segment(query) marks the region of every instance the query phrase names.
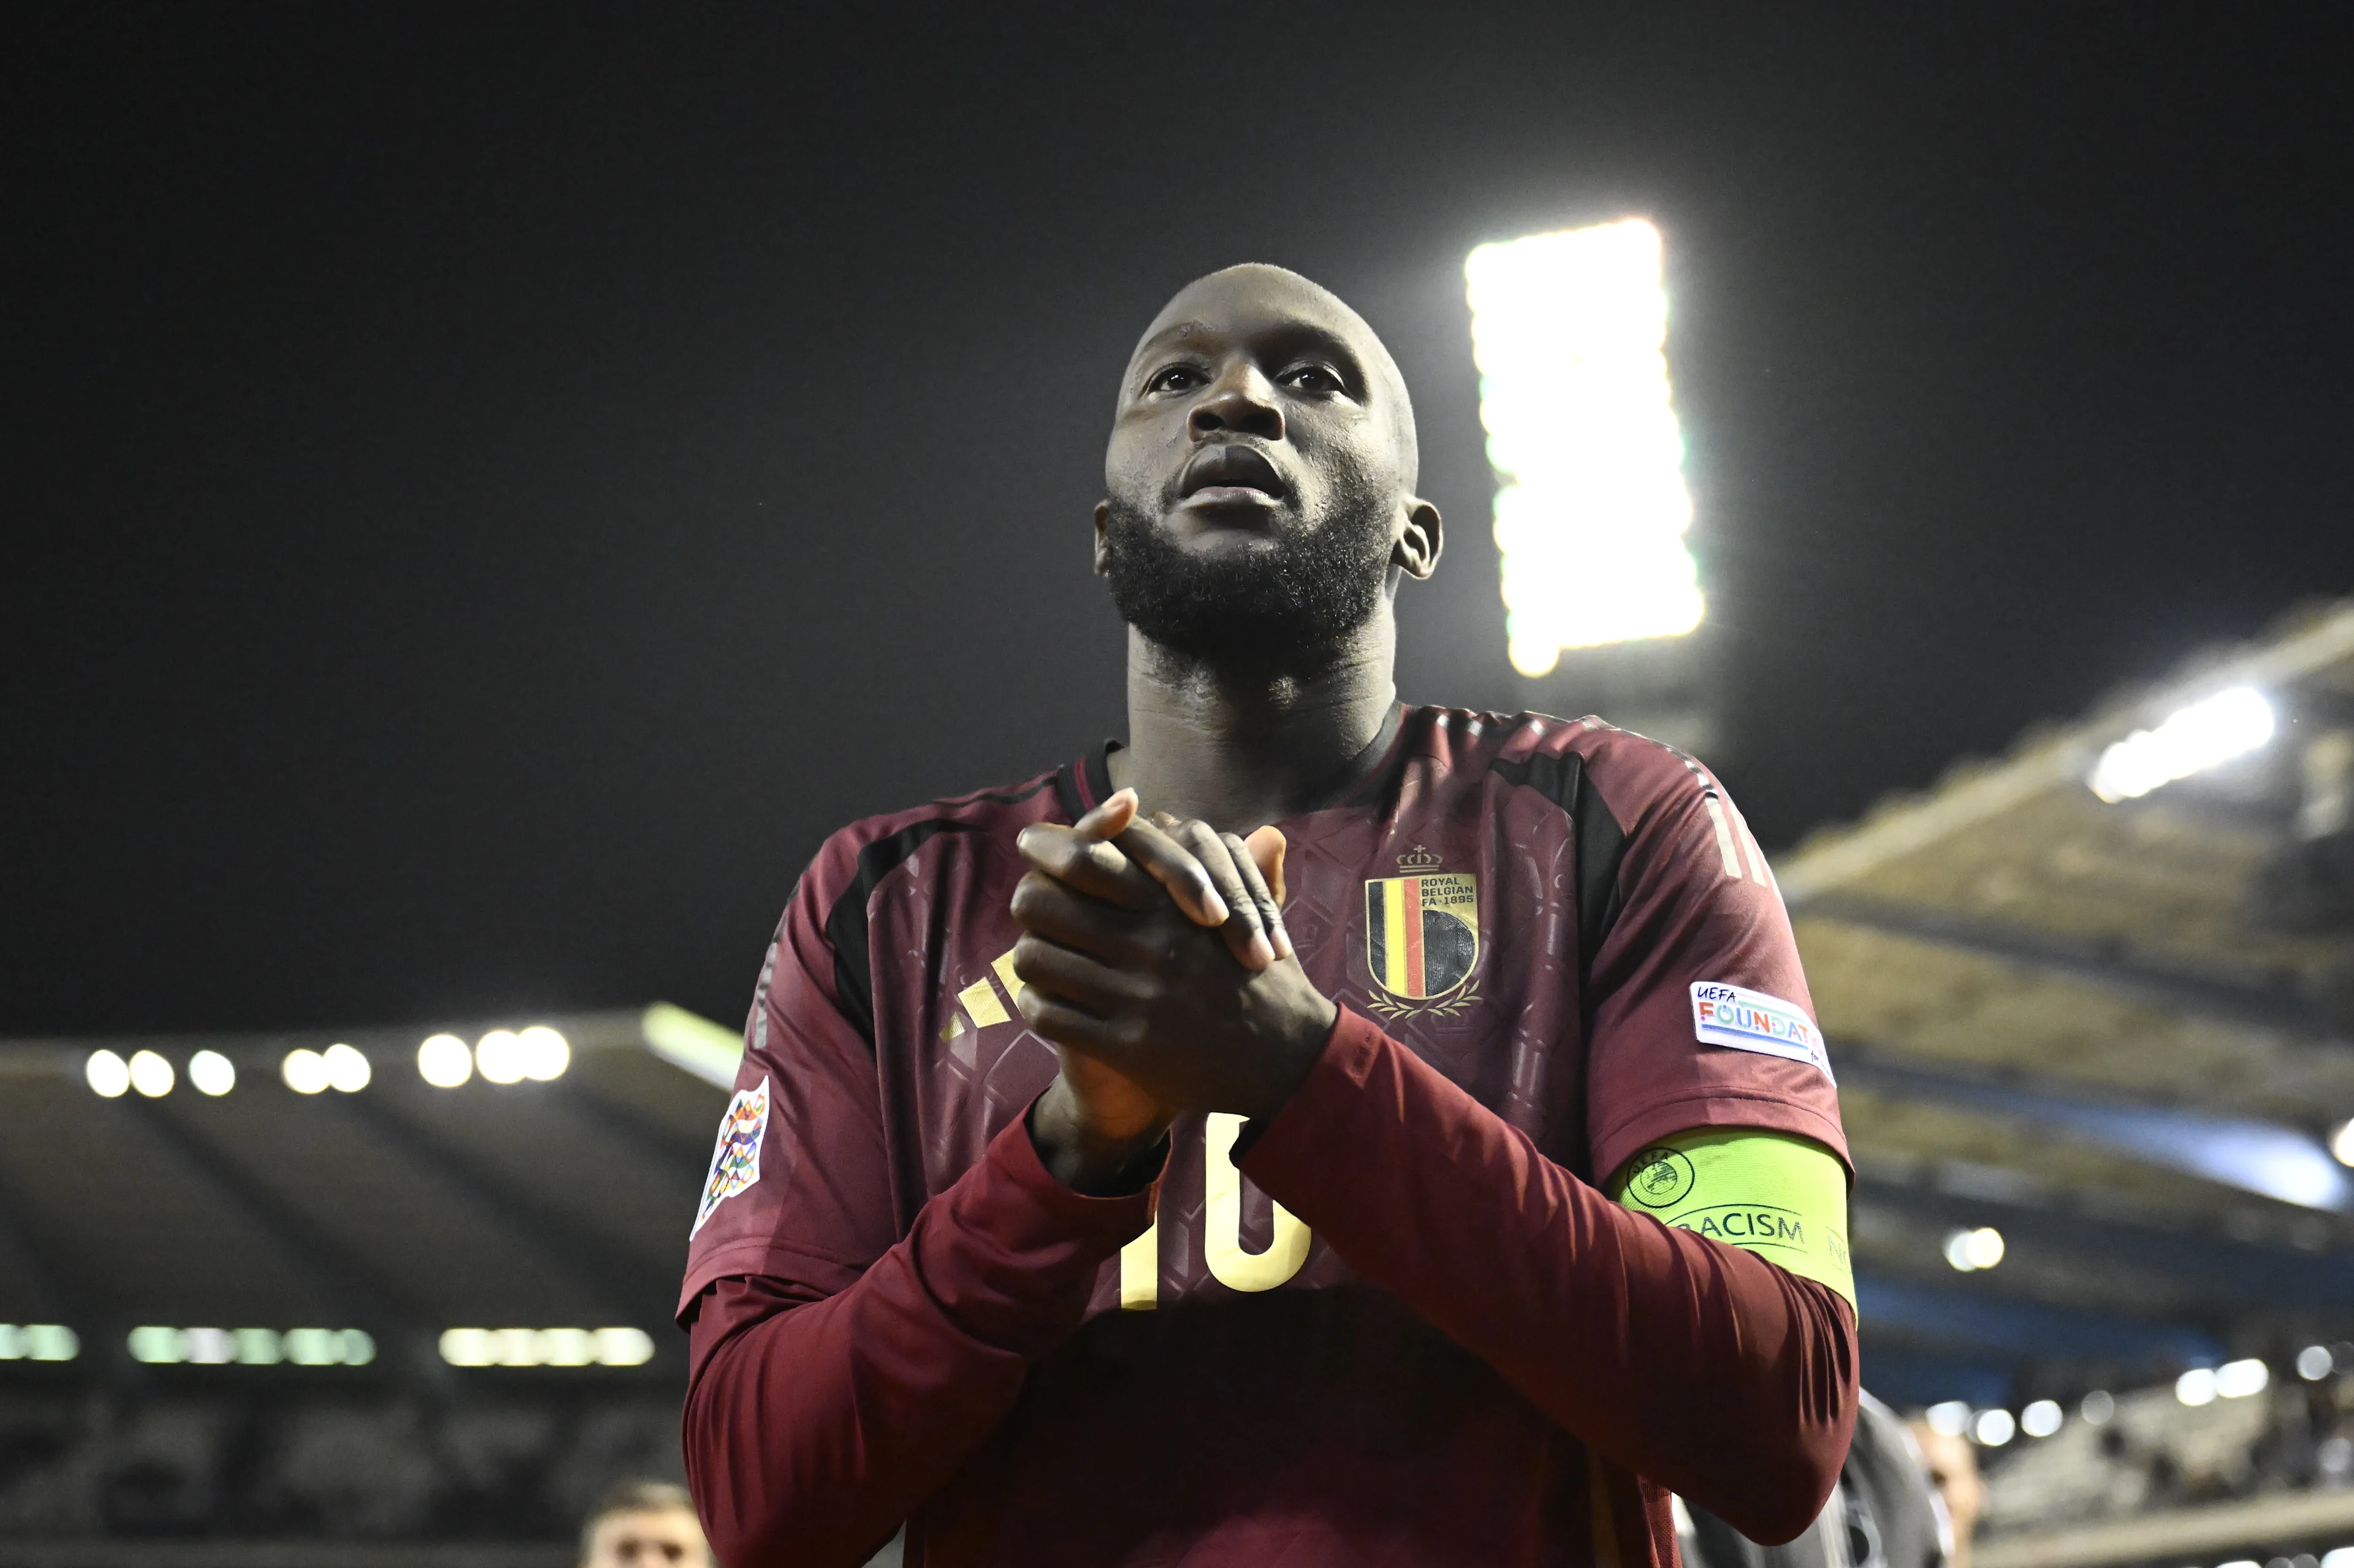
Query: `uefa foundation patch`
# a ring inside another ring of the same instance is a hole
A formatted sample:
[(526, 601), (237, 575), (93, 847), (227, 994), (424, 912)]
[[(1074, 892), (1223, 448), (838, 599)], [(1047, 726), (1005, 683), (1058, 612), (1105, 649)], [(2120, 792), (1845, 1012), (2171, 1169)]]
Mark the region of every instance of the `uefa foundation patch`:
[(1696, 1037), (1704, 1044), (1778, 1056), (1812, 1065), (1836, 1083), (1819, 1028), (1801, 1007), (1774, 996), (1719, 982), (1693, 982), (1690, 988)]
[(769, 1081), (765, 1075), (757, 1088), (739, 1091), (732, 1097), (720, 1127), (712, 1164), (690, 1237), (698, 1233), (721, 1202), (756, 1183), (759, 1178), (759, 1157), (769, 1107)]

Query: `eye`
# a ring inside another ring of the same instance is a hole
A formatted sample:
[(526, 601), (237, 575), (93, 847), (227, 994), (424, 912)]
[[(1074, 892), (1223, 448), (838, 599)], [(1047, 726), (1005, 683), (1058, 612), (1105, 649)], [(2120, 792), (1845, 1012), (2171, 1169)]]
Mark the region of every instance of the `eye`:
[(1149, 377), (1142, 389), (1149, 395), (1174, 393), (1190, 390), (1206, 382), (1206, 376), (1197, 367), (1186, 365), (1174, 365), (1163, 368)]
[(1346, 392), (1346, 387), (1338, 375), (1328, 366), (1311, 364), (1298, 366), (1286, 373), (1283, 378), (1285, 382), (1301, 390), (1317, 394), (1341, 394)]

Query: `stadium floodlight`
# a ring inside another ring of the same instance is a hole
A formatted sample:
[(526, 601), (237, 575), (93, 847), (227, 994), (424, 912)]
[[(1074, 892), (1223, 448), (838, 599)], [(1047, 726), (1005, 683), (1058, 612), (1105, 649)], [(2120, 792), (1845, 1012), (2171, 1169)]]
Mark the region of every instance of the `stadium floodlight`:
[(2176, 711), (2152, 729), (2138, 730), (2105, 749), (2089, 779), (2089, 788), (2104, 801), (2113, 803), (2147, 795), (2161, 786), (2260, 748), (2272, 739), (2277, 725), (2274, 709), (2262, 694), (2246, 685), (2226, 689)]
[(1956, 1229), (1948, 1234), (1943, 1246), (1944, 1255), (1951, 1266), (1959, 1272), (1972, 1272), (1994, 1268), (2003, 1260), (2007, 1245), (1999, 1231), (1989, 1226), (1971, 1229)]
[(2333, 1157), (2343, 1165), (2354, 1168), (2354, 1118), (2350, 1118), (2336, 1128), (2329, 1139), (2328, 1148)]
[(128, 1070), (131, 1086), (144, 1097), (161, 1097), (170, 1093), (175, 1083), (175, 1073), (169, 1061), (159, 1054), (151, 1050), (140, 1050), (130, 1058)]
[(128, 1065), (119, 1054), (111, 1050), (100, 1049), (90, 1053), (85, 1063), (86, 1081), (93, 1092), (103, 1097), (120, 1097), (131, 1087), (131, 1075)]
[(536, 1081), (551, 1081), (562, 1075), (568, 1067), (571, 1058), (571, 1047), (559, 1032), (546, 1025), (531, 1025), (519, 1032), (516, 1037), (520, 1063), (525, 1076)]
[(2328, 1346), (2317, 1344), (2306, 1347), (2297, 1355), (2295, 1365), (2299, 1377), (2307, 1382), (2317, 1382), (2328, 1376), (2333, 1370), (2335, 1359)]
[(2080, 1414), (2088, 1425), (2097, 1426), (2105, 1425), (2115, 1416), (2115, 1402), (2114, 1396), (2105, 1390), (2094, 1390), (2085, 1395), (2080, 1404)]
[(372, 1077), (371, 1065), (365, 1054), (347, 1044), (337, 1043), (329, 1046), (321, 1058), (328, 1085), (342, 1093), (355, 1093), (366, 1087)]
[(236, 1085), (236, 1069), (229, 1058), (216, 1050), (199, 1050), (190, 1059), (186, 1072), (191, 1085), (206, 1096), (217, 1097), (231, 1092)]
[(2048, 1399), (2041, 1399), (2029, 1404), (2022, 1411), (2020, 1417), (2020, 1429), (2027, 1436), (2039, 1438), (2051, 1436), (2058, 1431), (2063, 1423), (2063, 1414), (2058, 1402)]
[(299, 1094), (316, 1095), (330, 1086), (331, 1080), (325, 1058), (318, 1052), (306, 1048), (296, 1048), (286, 1054), (281, 1063), (281, 1079), (289, 1088)]
[(2185, 1406), (2200, 1407), (2213, 1403), (2217, 1396), (2217, 1374), (2212, 1369), (2194, 1368), (2180, 1374), (2176, 1383), (2175, 1391), (2178, 1401)]
[(2354, 1544), (2337, 1548), (2324, 1554), (2320, 1560), (2319, 1568), (2354, 1568)]
[(2018, 1423), (2008, 1410), (1997, 1406), (1980, 1412), (1972, 1426), (1971, 1435), (1979, 1445), (1989, 1447), (2001, 1446), (2011, 1441), (2018, 1429)]
[(1664, 352), (1666, 315), (1659, 234), (1649, 222), (1633, 219), (1479, 246), (1467, 257), (1465, 270), (1488, 452), (1499, 483), (1493, 508), (1511, 662), (1525, 676), (1553, 671), (1563, 650), (1688, 633), (1705, 612), (1695, 565), (1684, 539), (1693, 514), (1681, 474), (1683, 442), (1673, 408)]
[(520, 1083), (526, 1075), (525, 1054), (520, 1038), (514, 1032), (501, 1029), (490, 1031), (482, 1037), (475, 1048), (475, 1066), (485, 1081), (503, 1086)]
[(417, 1055), (419, 1074), (428, 1085), (441, 1088), (453, 1088), (462, 1086), (473, 1075), (472, 1052), (461, 1039), (447, 1033), (436, 1033), (420, 1044)]
[(1925, 1413), (1925, 1419), (1932, 1430), (1947, 1436), (1961, 1436), (1967, 1428), (1973, 1413), (1967, 1401), (1952, 1400), (1931, 1405)]

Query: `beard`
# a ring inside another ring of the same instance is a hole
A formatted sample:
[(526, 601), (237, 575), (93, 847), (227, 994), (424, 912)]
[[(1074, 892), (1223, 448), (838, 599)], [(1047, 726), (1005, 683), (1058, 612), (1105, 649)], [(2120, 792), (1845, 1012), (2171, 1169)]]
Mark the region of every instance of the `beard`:
[(1276, 533), (1273, 547), (1195, 556), (1173, 540), (1160, 517), (1124, 495), (1110, 496), (1104, 535), (1109, 590), (1121, 618), (1148, 639), (1184, 657), (1211, 664), (1294, 671), (1318, 668), (1338, 657), (1350, 635), (1367, 624), (1384, 600), (1389, 566), (1393, 498), (1363, 482), (1345, 483), (1318, 526), (1288, 526)]

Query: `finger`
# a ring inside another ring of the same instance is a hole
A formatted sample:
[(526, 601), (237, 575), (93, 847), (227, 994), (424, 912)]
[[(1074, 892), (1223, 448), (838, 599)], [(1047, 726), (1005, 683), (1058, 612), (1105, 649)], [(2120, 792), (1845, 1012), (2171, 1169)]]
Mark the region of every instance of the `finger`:
[(1025, 988), (1034, 990), (1101, 1018), (1132, 1008), (1139, 999), (1139, 982), (1133, 972), (1110, 967), (1095, 958), (1033, 934), (1023, 936), (1013, 948), (1013, 968)]
[(1229, 834), (1223, 839), (1243, 886), (1245, 899), (1256, 909), (1269, 943), (1270, 961), (1294, 957), (1295, 949), (1285, 927), (1280, 907), (1244, 839)]
[(1081, 893), (1127, 909), (1140, 910), (1157, 906), (1164, 896), (1161, 884), (1115, 845), (1074, 828), (1040, 822), (1024, 828), (1016, 839), (1016, 849), (1034, 868)]
[(1265, 926), (1264, 916), (1235, 862), (1235, 856), (1227, 838), (1199, 820), (1179, 824), (1172, 834), (1207, 871), (1232, 914), (1221, 931), (1235, 958), (1247, 969), (1259, 969), (1270, 967), (1278, 958)]
[(1288, 844), (1282, 831), (1272, 825), (1266, 825), (1256, 830), (1244, 840), (1252, 857), (1278, 906), (1288, 899), (1285, 874), (1285, 860)]
[(1074, 825), (1075, 830), (1088, 836), (1107, 840), (1117, 837), (1136, 816), (1139, 807), (1138, 797), (1132, 789), (1123, 788), (1079, 818)]
[(1117, 840), (1118, 847), (1163, 887), (1183, 913), (1197, 925), (1212, 927), (1224, 927), (1231, 913), (1209, 874), (1199, 860), (1156, 824), (1140, 819), (1133, 822)]
[[(1023, 930), (1120, 968), (1140, 969), (1149, 958), (1137, 938), (1137, 917), (1133, 913), (1077, 893), (1047, 874), (1032, 870), (1020, 879), (1009, 902), (1012, 914)], [(1156, 887), (1150, 896), (1158, 902), (1163, 896)]]
[(1134, 1053), (1128, 1031), (1076, 1005), (1025, 985), (1015, 995), (1016, 1007), (1031, 1029), (1049, 1044), (1068, 1048), (1119, 1070), (1121, 1061)]

